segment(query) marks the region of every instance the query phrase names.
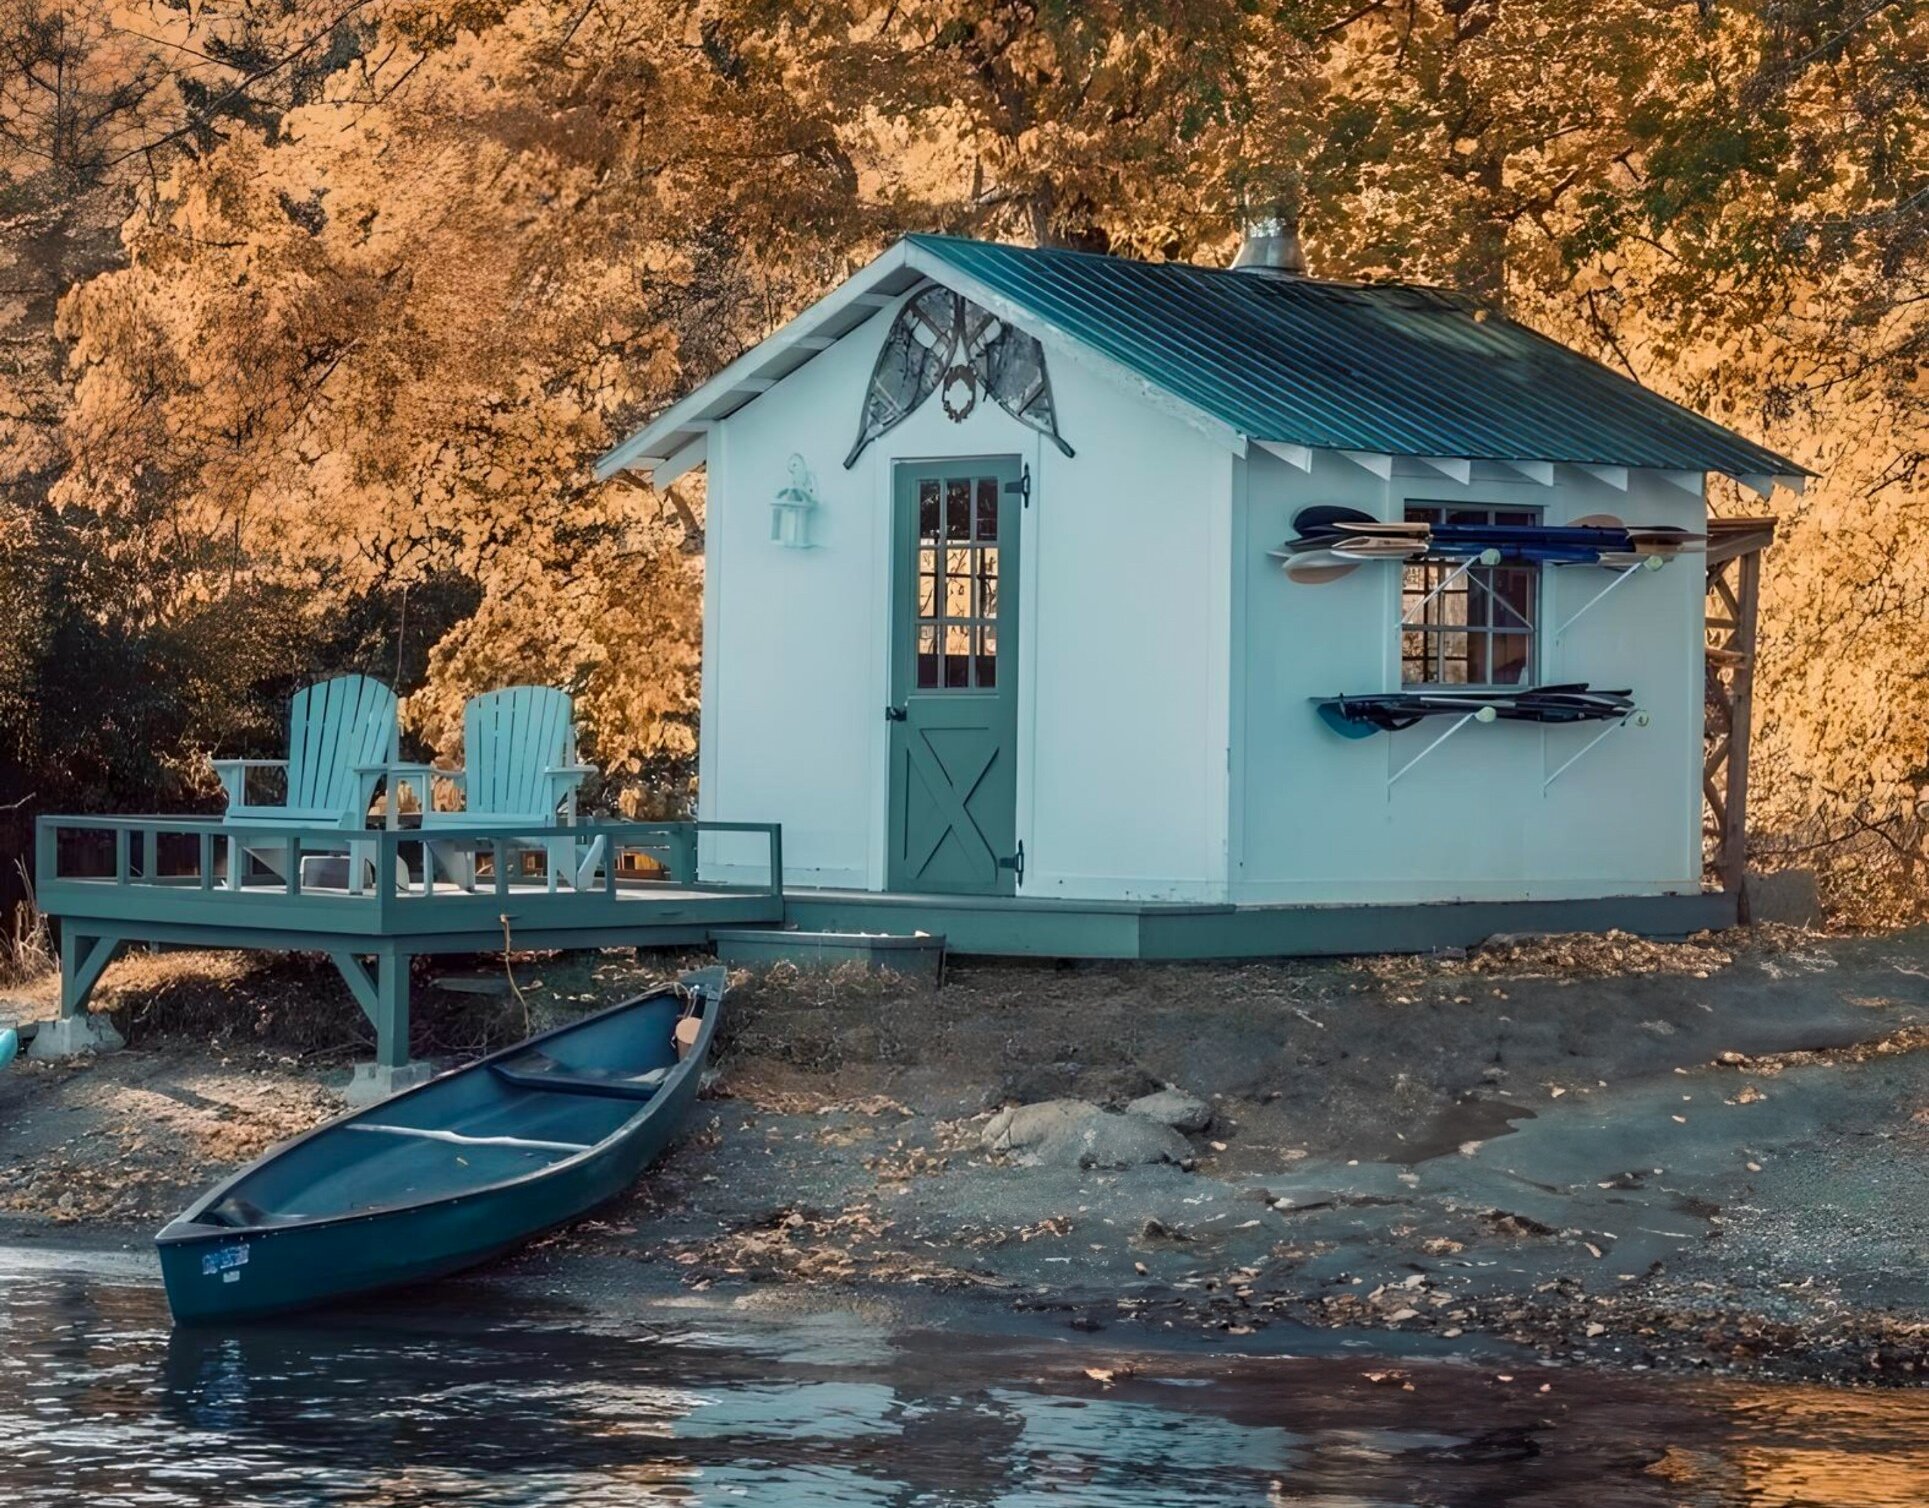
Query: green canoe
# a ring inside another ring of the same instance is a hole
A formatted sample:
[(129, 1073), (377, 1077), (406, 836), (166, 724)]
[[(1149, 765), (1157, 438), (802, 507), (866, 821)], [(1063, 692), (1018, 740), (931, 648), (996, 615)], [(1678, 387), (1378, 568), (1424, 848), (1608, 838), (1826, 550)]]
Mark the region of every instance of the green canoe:
[[(725, 971), (715, 967), (511, 1047), (366, 1109), (344, 1115), (282, 1145), (212, 1189), (159, 1233), (157, 1243), (170, 1307), (178, 1324), (258, 1318), (431, 1279), (478, 1263), (579, 1216), (626, 1189), (674, 1136), (694, 1102), (722, 1008)], [(680, 1017), (699, 1017), (694, 1046), (680, 1061), (672, 1036)]]

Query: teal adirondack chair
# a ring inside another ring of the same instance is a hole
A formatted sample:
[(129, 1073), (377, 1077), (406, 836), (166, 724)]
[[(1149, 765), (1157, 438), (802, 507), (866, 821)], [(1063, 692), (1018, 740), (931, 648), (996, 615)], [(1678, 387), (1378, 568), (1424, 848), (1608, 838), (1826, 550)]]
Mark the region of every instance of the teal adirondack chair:
[[(279, 840), (248, 845), (245, 834), (249, 827), (312, 828), (319, 832), (362, 830), (376, 786), (398, 754), (399, 727), (396, 694), (385, 684), (359, 674), (314, 683), (295, 694), (290, 707), (288, 753), (284, 760), (226, 759), (212, 761), (229, 799), (222, 823), (232, 831), (227, 840), (227, 887), (239, 890), (248, 854), (285, 879), (289, 848)], [(251, 802), (247, 788), (250, 771), (279, 768), (286, 771), (285, 791), (279, 802)], [(351, 891), (361, 892), (364, 870), (372, 863), (372, 844), (348, 844)]]
[[(433, 774), (457, 783), (465, 800), (460, 811), (432, 811), (428, 799), (421, 800), (424, 833), (440, 829), (485, 834), (495, 827), (575, 825), (577, 788), (594, 767), (578, 763), (572, 700), (566, 692), (547, 687), (517, 686), (477, 695), (467, 702), (464, 714), (464, 768), (458, 771), (436, 770)], [(585, 887), (604, 855), (604, 840), (600, 836), (587, 844), (568, 837), (511, 844), (511, 850), (536, 848), (547, 853), (547, 887)], [(467, 890), (475, 886), (475, 849), (457, 842), (430, 843), (436, 867)]]

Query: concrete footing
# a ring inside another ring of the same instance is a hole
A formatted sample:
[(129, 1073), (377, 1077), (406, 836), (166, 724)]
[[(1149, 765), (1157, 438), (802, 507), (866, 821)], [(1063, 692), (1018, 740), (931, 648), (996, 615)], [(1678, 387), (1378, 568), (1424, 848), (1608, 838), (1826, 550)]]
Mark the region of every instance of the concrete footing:
[(63, 1059), (86, 1053), (107, 1052), (121, 1049), (125, 1043), (106, 1013), (83, 1012), (39, 1023), (26, 1052), (31, 1059), (43, 1061)]
[(417, 1060), (398, 1066), (365, 1063), (356, 1065), (345, 1093), (346, 1104), (353, 1110), (381, 1102), (395, 1094), (425, 1082), (434, 1076), (436, 1070), (428, 1063)]

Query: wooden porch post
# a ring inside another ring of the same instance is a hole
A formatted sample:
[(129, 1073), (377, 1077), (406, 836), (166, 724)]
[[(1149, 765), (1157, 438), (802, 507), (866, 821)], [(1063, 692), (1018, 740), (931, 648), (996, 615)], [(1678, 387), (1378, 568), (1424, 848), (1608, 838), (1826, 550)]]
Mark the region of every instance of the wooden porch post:
[(1773, 519), (1710, 519), (1707, 576), (1707, 711), (1720, 719), (1721, 727), (1706, 730), (1703, 789), (1710, 821), (1705, 833), (1713, 837), (1713, 873), (1722, 891), (1736, 896), (1738, 921), (1749, 921), (1747, 891), (1747, 816), (1753, 691), (1762, 554), (1774, 535)]
[(1723, 889), (1739, 895), (1739, 920), (1748, 921), (1745, 886), (1747, 853), (1746, 822), (1752, 715), (1752, 686), (1756, 646), (1761, 555), (1758, 549), (1742, 555), (1737, 562), (1738, 582), (1735, 632), (1730, 644), (1738, 659), (1730, 685), (1728, 750), (1724, 831), (1721, 840), (1720, 876)]
[(376, 954), (376, 974), (374, 1023), (377, 1033), (376, 1063), (378, 1068), (399, 1069), (408, 1064), (409, 1034), (409, 972), (412, 955), (389, 945)]

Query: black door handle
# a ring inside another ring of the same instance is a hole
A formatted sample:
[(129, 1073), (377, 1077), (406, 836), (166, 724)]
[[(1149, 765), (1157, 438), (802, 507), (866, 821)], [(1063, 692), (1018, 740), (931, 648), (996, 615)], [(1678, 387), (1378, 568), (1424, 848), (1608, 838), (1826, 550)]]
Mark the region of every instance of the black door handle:
[(886, 722), (903, 722), (907, 720), (907, 711), (904, 707), (896, 706), (888, 706), (883, 710)]

